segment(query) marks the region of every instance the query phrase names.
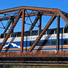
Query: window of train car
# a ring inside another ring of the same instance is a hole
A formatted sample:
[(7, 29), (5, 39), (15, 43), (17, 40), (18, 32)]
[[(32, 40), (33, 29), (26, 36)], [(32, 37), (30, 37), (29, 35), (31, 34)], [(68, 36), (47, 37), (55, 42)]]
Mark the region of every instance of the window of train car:
[[(19, 32), (15, 35), (18, 37), (21, 37), (21, 32)], [(24, 32), (24, 36), (29, 36), (29, 32)]]
[(37, 44), (37, 46), (42, 46), (42, 41), (39, 41)]
[(12, 32), (11, 37), (16, 37), (16, 35), (17, 34), (13, 33)]
[[(8, 33), (4, 34), (2, 34), (1, 33), (0, 38), (5, 38), (7, 34)], [(10, 36), (9, 35), (9, 37), (10, 37)]]
[(56, 45), (56, 40), (52, 40), (51, 43), (51, 45)]
[(63, 28), (60, 28), (60, 33), (63, 33)]
[(15, 35), (18, 37), (21, 37), (21, 32), (19, 32)]
[(65, 28), (64, 31), (64, 33), (68, 33), (68, 28)]
[(32, 46), (34, 42), (30, 42), (30, 46)]
[[(50, 46), (50, 41), (46, 40), (44, 41), (39, 41), (36, 46)], [(34, 42), (30, 42), (30, 46), (32, 46)]]
[(38, 31), (32, 31), (32, 34), (30, 35), (38, 35)]
[[(36, 46), (42, 46), (42, 41), (39, 41)], [(30, 42), (30, 46), (32, 46), (34, 42)]]
[[(60, 28), (60, 33), (63, 33), (63, 28)], [(55, 34), (57, 34), (57, 29), (55, 29)]]
[(68, 40), (64, 40), (63, 44), (64, 42), (64, 45), (68, 45)]
[(4, 38), (4, 35), (2, 34), (1, 33), (0, 38)]
[(54, 29), (49, 29), (48, 31), (47, 29), (47, 34), (54, 34)]
[(48, 40), (44, 40), (43, 43), (44, 46), (50, 46), (50, 41)]
[(24, 36), (29, 36), (31, 34), (28, 32), (24, 32)]
[(39, 33), (37, 34), (39, 34), (43, 31), (41, 30), (37, 32)]

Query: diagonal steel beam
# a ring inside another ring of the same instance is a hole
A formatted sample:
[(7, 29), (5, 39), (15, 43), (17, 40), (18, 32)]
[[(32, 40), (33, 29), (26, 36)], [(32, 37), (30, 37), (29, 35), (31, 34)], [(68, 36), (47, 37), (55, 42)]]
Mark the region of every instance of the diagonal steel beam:
[(66, 23), (68, 26), (68, 20), (64, 14), (60, 11), (58, 13)]
[(39, 16), (37, 16), (31, 26), (29, 30), (30, 31), (31, 31), (37, 22), (39, 18)]
[(43, 30), (38, 37), (34, 43), (29, 50), (31, 52), (35, 46), (39, 41), (41, 37), (42, 37), (44, 33), (48, 28), (54, 20), (56, 17), (56, 13), (55, 13), (50, 20)]
[(22, 11), (21, 9), (17, 17), (16, 18), (16, 19), (12, 25), (8, 33), (4, 39), (0, 47), (0, 53), (2, 49), (6, 42), (9, 37), (9, 36), (16, 25), (22, 13)]
[(3, 33), (4, 34), (5, 34), (11, 23), (11, 19), (8, 23), (8, 24)]
[(67, 23), (64, 28), (68, 27)]

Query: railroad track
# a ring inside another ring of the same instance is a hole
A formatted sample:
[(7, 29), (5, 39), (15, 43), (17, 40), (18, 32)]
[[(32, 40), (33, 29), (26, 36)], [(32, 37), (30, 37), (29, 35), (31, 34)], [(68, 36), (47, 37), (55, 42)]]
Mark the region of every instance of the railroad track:
[(10, 57), (6, 58), (8, 57), (4, 58), (0, 58), (1, 60), (0, 61), (0, 65), (23, 65), (27, 66), (25, 65), (30, 66), (34, 65), (37, 66), (68, 66), (68, 58), (66, 57), (58, 57), (60, 58), (56, 57), (43, 57), (45, 58), (39, 57), (31, 57), (33, 58), (29, 57), (28, 58), (26, 57), (27, 58), (22, 57), (14, 58), (16, 57), (8, 58)]

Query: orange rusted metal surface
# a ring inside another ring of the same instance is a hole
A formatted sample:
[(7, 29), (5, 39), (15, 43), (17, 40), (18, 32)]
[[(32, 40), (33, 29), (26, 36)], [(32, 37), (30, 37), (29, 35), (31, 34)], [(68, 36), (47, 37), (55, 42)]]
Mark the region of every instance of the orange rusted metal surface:
[(23, 10), (22, 17), (22, 27), (21, 38), (21, 51), (23, 51), (23, 47), (24, 43), (23, 44), (24, 38), (24, 29), (25, 17), (25, 10)]
[(39, 51), (37, 52), (0, 52), (0, 57), (28, 57), (26, 58), (31, 57), (68, 57), (68, 51), (58, 51), (58, 53), (55, 53), (55, 51), (50, 51), (52, 52), (48, 51)]
[(9, 9), (2, 10), (1, 9), (0, 14), (8, 12), (10, 12), (23, 9), (34, 10), (44, 11), (57, 12), (62, 10), (56, 9), (45, 8), (37, 7), (31, 7), (23, 6), (21, 7), (17, 7)]

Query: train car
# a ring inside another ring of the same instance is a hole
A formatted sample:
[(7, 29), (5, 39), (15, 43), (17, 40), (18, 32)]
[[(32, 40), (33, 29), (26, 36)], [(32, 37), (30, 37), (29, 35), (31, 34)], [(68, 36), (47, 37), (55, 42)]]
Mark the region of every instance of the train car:
[[(52, 50), (56, 51), (56, 48), (57, 44), (56, 46), (57, 33), (57, 29), (56, 28), (54, 29), (49, 29), (46, 31), (45, 32), (43, 36), (42, 37), (33, 50), (34, 51), (54, 51)], [(13, 34), (12, 32), (6, 43), (3, 47), (2, 52), (11, 52), (20, 51), (20, 46), (21, 48), (20, 44), (21, 46), (21, 32), (14, 32)], [(34, 30), (34, 32), (33, 30), (30, 37), (30, 32), (28, 31), (24, 32), (24, 45), (23, 49), (24, 51), (28, 51), (29, 49), (37, 38), (39, 34), (38, 30)], [(60, 37), (59, 42), (60, 48), (59, 46), (60, 49), (58, 50), (68, 50), (68, 28), (60, 28)], [(0, 45), (1, 45), (3, 40), (6, 35), (7, 34), (2, 35), (4, 34), (0, 34)], [(42, 31), (41, 29), (40, 33)]]

